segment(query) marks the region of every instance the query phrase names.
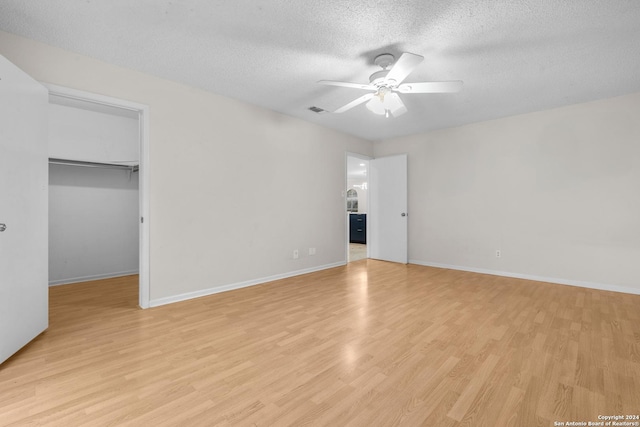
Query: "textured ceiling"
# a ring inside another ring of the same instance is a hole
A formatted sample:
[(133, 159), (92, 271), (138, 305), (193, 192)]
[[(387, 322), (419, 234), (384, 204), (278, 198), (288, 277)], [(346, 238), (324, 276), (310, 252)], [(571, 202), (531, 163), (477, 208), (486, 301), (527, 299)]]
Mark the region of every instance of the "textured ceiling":
[[(1, 0), (0, 5), (0, 29), (95, 58), (225, 95), (371, 140), (377, 140), (640, 91), (640, 0), (439, 0), (375, 1), (318, 0), (314, 2), (295, 0), (121, 0), (103, 1), (81, 0)], [(399, 54), (406, 51), (426, 57), (406, 81), (464, 80), (464, 89), (458, 94), (401, 95), (410, 112), (400, 117), (387, 119), (371, 113), (362, 105), (342, 114), (317, 114), (306, 109), (313, 105), (332, 111), (363, 94), (360, 90), (318, 85), (320, 79), (368, 83), (368, 76), (377, 69), (372, 60), (379, 53)]]

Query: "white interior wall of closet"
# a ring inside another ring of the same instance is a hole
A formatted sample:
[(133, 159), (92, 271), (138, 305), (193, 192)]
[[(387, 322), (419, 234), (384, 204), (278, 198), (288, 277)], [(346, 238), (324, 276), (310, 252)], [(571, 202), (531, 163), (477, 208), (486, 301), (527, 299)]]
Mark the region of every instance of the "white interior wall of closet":
[[(54, 285), (137, 273), (139, 268), (139, 206), (138, 173), (120, 169), (98, 168), (50, 164), (49, 169), (49, 284)], [(52, 96), (50, 100), (49, 123), (49, 157), (54, 158), (106, 163), (119, 163), (130, 164), (139, 162), (139, 125), (137, 115), (123, 110), (111, 109), (96, 105), (79, 103), (71, 104), (65, 99)]]

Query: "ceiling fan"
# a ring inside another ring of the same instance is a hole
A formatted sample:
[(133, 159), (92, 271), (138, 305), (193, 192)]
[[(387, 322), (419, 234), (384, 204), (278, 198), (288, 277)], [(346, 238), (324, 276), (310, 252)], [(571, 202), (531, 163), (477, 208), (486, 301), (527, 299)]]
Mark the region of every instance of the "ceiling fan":
[(374, 63), (383, 69), (373, 73), (369, 79), (369, 84), (363, 84), (346, 82), (323, 80), (319, 81), (320, 84), (372, 91), (337, 109), (333, 113), (342, 113), (366, 102), (366, 107), (374, 113), (387, 117), (398, 117), (408, 111), (398, 94), (449, 93), (454, 93), (461, 90), (463, 82), (459, 80), (440, 82), (430, 82), (402, 83), (407, 76), (424, 60), (422, 56), (404, 52), (396, 62), (392, 54), (381, 54), (375, 58)]

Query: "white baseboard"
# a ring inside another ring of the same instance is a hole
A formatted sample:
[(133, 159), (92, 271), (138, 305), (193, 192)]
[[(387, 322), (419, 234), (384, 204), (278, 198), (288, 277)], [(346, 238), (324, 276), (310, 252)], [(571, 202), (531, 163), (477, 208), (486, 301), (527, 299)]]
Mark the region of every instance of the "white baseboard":
[(632, 288), (621, 286), (582, 281), (562, 279), (524, 274), (509, 272), (462, 266), (428, 262), (417, 260), (409, 260), (409, 263), (418, 265), (441, 268), (465, 271), (492, 275), (516, 278), (542, 282), (573, 286), (601, 290), (640, 295), (640, 289)]
[(234, 290), (287, 278), (346, 265), (345, 261), (299, 270), (242, 282), (219, 286), (192, 292), (185, 293), (177, 295), (150, 300), (149, 307), (155, 307), (168, 304), (192, 299), (228, 291)]
[(89, 281), (96, 280), (111, 278), (119, 277), (137, 274), (139, 273), (138, 270), (133, 270), (131, 271), (119, 272), (79, 277), (63, 279), (53, 280), (49, 280), (49, 286), (53, 286), (67, 284)]

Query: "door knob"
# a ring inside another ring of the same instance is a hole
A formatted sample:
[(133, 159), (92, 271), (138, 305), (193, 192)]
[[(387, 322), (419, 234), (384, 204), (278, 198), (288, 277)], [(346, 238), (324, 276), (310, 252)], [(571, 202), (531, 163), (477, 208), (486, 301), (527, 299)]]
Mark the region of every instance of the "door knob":
[(2, 223), (0, 223), (0, 232), (4, 232), (6, 229), (6, 224)]
[(402, 214), (401, 212), (401, 216), (403, 217), (407, 216), (407, 214), (403, 212)]

